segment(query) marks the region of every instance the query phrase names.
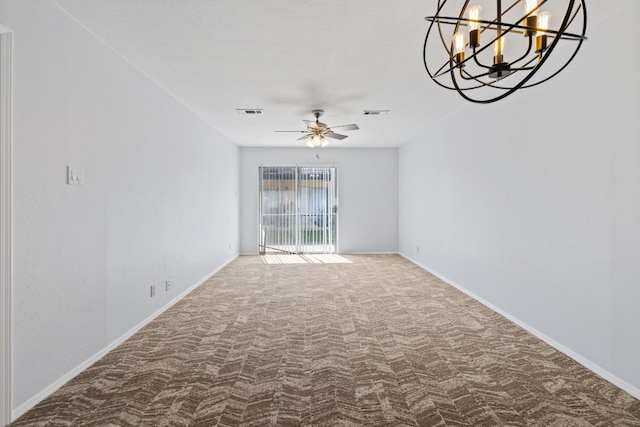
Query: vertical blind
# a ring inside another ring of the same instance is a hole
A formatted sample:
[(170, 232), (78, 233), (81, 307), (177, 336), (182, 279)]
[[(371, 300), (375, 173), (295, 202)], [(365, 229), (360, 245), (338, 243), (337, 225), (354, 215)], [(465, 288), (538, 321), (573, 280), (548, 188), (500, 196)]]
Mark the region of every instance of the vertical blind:
[(261, 166), (259, 170), (260, 188), (259, 224), (260, 236), (259, 253), (336, 253), (337, 225), (337, 188), (336, 167)]

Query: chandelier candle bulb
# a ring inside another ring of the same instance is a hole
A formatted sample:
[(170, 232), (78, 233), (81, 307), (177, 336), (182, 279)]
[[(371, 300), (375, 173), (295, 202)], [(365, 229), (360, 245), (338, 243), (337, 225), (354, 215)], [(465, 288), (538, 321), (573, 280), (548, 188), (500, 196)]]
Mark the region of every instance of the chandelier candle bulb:
[(505, 37), (501, 36), (495, 41), (494, 46), (494, 64), (503, 62), (504, 41)]
[(545, 12), (541, 12), (538, 16), (538, 28), (537, 26), (538, 31), (537, 35), (546, 35), (546, 33), (550, 27), (551, 15), (551, 13), (547, 11), (543, 11)]
[(539, 14), (538, 17), (536, 43), (536, 52), (540, 54), (546, 50), (547, 46), (547, 31), (550, 26), (551, 13), (546, 11)]
[(464, 64), (460, 64), (465, 60), (465, 43), (464, 32), (459, 31), (454, 34), (453, 40), (453, 44), (455, 59), (456, 64), (460, 66), (464, 66)]
[(468, 14), (469, 24), (468, 22), (469, 30), (469, 44), (471, 48), (475, 48), (480, 46), (481, 41), (480, 26), (480, 22), (482, 14), (482, 7), (479, 5), (474, 5), (469, 8)]
[(493, 59), (493, 64), (490, 68), (489, 77), (493, 79), (499, 80), (506, 77), (510, 74), (510, 64), (504, 61), (503, 51), (504, 47), (504, 42), (505, 36), (503, 35), (498, 38), (495, 42), (494, 47), (495, 51), (495, 55)]
[(537, 17), (535, 11), (538, 6), (537, 0), (523, 0), (523, 4), (525, 12), (525, 22), (526, 30), (523, 32), (525, 37), (527, 36), (530, 37), (534, 35), (538, 26), (537, 21)]
[(529, 15), (537, 9), (538, 5), (538, 0), (523, 0), (522, 2), (525, 14), (525, 15)]

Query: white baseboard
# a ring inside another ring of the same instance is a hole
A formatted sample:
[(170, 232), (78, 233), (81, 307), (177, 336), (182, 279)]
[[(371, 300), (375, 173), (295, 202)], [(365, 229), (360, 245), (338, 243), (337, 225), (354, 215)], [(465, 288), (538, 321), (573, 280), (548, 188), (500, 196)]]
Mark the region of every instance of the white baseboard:
[(366, 251), (362, 252), (352, 251), (354, 252), (349, 251), (347, 252), (340, 252), (337, 254), (342, 255), (392, 255), (396, 255), (400, 254), (396, 251), (388, 251), (374, 252)]
[[(399, 251), (392, 251), (372, 252), (367, 251), (365, 252), (354, 252), (348, 251), (346, 252), (340, 251), (333, 254), (338, 255), (399, 255)], [(257, 252), (253, 252), (251, 253), (241, 253), (238, 255), (243, 256), (256, 256), (261, 255)], [(304, 256), (304, 253), (300, 254)]]
[(442, 280), (446, 283), (454, 287), (493, 311), (501, 315), (562, 353), (566, 355), (584, 367), (628, 393), (637, 399), (640, 399), (640, 388), (633, 385), (618, 377), (595, 363), (584, 357), (558, 342), (524, 322), (520, 320), (470, 291), (452, 281), (417, 261), (409, 257), (404, 254), (400, 253), (401, 256)]
[(101, 350), (74, 368), (27, 401), (13, 410), (11, 416), (13, 422), (18, 418), (79, 374), (92, 365), (132, 336), (141, 329), (161, 314), (174, 305), (227, 265), (237, 258), (237, 255), (213, 271), (183, 292), (121, 336)]

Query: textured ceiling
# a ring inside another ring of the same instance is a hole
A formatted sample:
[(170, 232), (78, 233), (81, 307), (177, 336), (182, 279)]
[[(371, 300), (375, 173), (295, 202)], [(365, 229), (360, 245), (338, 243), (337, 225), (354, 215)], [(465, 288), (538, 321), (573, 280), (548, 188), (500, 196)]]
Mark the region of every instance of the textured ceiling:
[[(303, 119), (312, 119), (311, 109), (322, 109), (326, 111), (322, 121), (330, 125), (357, 123), (362, 129), (348, 133), (350, 137), (331, 146), (368, 147), (385, 147), (398, 146), (421, 134), (443, 117), (466, 104), (455, 93), (442, 89), (430, 80), (422, 66), (422, 45), (427, 26), (424, 16), (433, 14), (436, 2), (412, 0), (397, 2), (362, 0), (337, 1), (281, 0), (54, 0), (64, 9), (99, 38), (234, 142), (243, 146), (269, 146), (294, 147), (304, 145), (295, 139), (301, 135), (273, 132), (277, 130), (305, 130)], [(236, 108), (262, 108), (265, 114), (258, 116), (239, 115)], [(363, 116), (365, 109), (384, 109), (392, 111), (386, 116)], [(613, 0), (601, 0), (599, 9), (605, 9)]]

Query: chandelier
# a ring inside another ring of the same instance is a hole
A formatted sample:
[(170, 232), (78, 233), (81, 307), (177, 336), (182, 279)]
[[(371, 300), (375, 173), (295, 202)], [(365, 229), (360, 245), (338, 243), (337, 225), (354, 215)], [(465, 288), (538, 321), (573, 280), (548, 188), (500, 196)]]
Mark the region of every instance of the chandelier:
[(504, 8), (502, 0), (476, 0), (470, 6), (470, 0), (438, 0), (436, 15), (424, 18), (430, 23), (423, 47), (423, 62), (428, 74), (438, 85), (457, 92), (466, 100), (478, 103), (491, 103), (504, 98), (519, 89), (533, 87), (550, 79), (562, 71), (574, 58), (586, 37), (587, 12), (584, 0), (517, 0), (505, 1)]

